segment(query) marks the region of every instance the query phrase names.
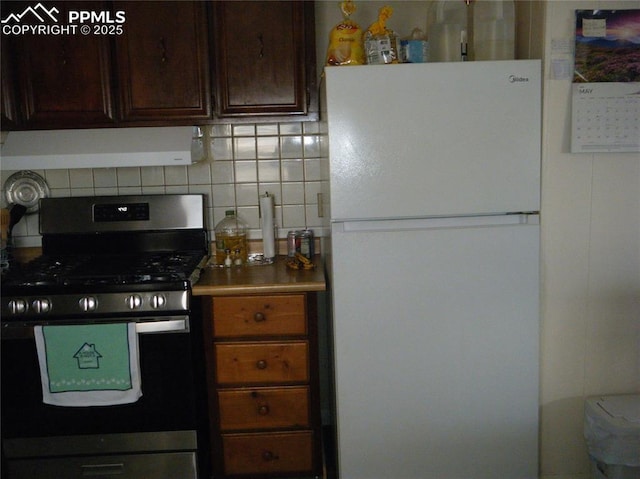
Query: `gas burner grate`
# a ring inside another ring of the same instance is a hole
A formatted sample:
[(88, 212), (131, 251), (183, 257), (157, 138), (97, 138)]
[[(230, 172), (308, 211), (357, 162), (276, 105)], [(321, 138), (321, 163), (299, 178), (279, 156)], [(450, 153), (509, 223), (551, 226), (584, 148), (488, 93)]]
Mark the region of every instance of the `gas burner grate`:
[(86, 286), (161, 283), (186, 280), (198, 267), (204, 256), (202, 252), (189, 252), (145, 253), (134, 255), (114, 255), (40, 256), (23, 267), (15, 270), (2, 282), (6, 285), (21, 286)]

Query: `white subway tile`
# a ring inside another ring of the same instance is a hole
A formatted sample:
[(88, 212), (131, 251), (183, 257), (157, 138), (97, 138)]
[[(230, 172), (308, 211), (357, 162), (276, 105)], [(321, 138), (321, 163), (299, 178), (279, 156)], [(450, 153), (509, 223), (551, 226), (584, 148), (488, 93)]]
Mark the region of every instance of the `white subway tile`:
[(211, 165), (212, 175), (212, 183), (215, 184), (234, 183), (234, 161), (216, 161)]
[(301, 229), (305, 227), (305, 209), (304, 205), (282, 205), (283, 224), (283, 228), (290, 229)]
[(248, 161), (235, 161), (235, 175), (236, 183), (257, 182), (257, 161), (254, 160)]
[(272, 159), (273, 158), (279, 158), (280, 154), (279, 142), (279, 138), (276, 136), (267, 136), (263, 137), (257, 137), (257, 158), (261, 159), (264, 158)]
[(282, 172), (281, 176), (283, 182), (294, 181), (302, 181), (304, 178), (303, 160), (299, 159), (293, 160), (282, 160), (281, 166), (282, 168)]
[(165, 181), (165, 185), (169, 186), (178, 185), (188, 185), (188, 181), (187, 168), (186, 166), (164, 166)]
[(288, 182), (282, 184), (282, 204), (287, 205), (304, 204), (304, 183), (300, 182)]
[(69, 169), (55, 169), (53, 170), (45, 170), (45, 178), (48, 185), (51, 189), (56, 188), (69, 188), (70, 186)]
[(214, 208), (226, 208), (235, 206), (235, 184), (222, 184), (220, 185), (213, 185), (212, 190), (212, 201)]
[(275, 124), (260, 124), (256, 125), (256, 132), (257, 136), (277, 136), (279, 131), (278, 124), (274, 123)]
[(211, 140), (210, 149), (213, 161), (224, 160), (229, 160), (233, 159), (233, 144), (231, 138), (213, 138)]
[(322, 179), (321, 174), (321, 160), (314, 158), (310, 159), (304, 159), (304, 175), (305, 181), (318, 181)]
[(236, 204), (239, 206), (257, 206), (259, 202), (257, 183), (239, 183), (235, 185), (236, 195)]
[(141, 181), (140, 168), (117, 168), (117, 177), (118, 187), (122, 188), (125, 187), (141, 187)]
[(91, 169), (69, 169), (69, 175), (70, 185), (72, 189), (77, 188), (93, 188), (93, 175)]
[(211, 137), (229, 137), (232, 135), (231, 124), (217, 124), (216, 125), (212, 125), (209, 132)]
[(249, 159), (257, 159), (256, 146), (256, 137), (241, 137), (239, 138), (233, 138), (234, 146), (234, 157), (236, 160)]
[(302, 136), (281, 136), (280, 139), (280, 150), (281, 158), (286, 158), (290, 159), (295, 158), (302, 158), (303, 154)]
[(280, 161), (276, 159), (274, 160), (258, 160), (258, 179), (261, 183), (264, 182), (280, 182)]
[(279, 126), (281, 135), (300, 135), (302, 132), (302, 123), (298, 122), (294, 122), (290, 123), (280, 123)]
[(244, 125), (232, 125), (233, 136), (249, 136), (254, 137), (256, 129), (254, 124), (248, 124)]
[(96, 188), (109, 188), (118, 186), (118, 180), (115, 168), (98, 168), (93, 170), (93, 178), (94, 184)]
[(206, 162), (201, 162), (187, 167), (188, 181), (190, 185), (204, 185), (202, 184), (211, 185), (211, 167), (210, 163)]
[(145, 167), (141, 168), (141, 184), (144, 186), (163, 186), (165, 183), (165, 174), (163, 166), (154, 166), (152, 167)]

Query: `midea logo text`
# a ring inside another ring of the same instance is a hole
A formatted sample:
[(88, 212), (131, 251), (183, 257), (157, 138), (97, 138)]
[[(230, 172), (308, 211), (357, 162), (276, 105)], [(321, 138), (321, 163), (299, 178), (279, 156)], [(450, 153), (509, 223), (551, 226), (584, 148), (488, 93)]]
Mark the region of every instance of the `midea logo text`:
[(119, 11), (114, 12), (106, 11), (72, 10), (68, 11), (66, 23), (59, 22), (60, 11), (55, 7), (48, 8), (39, 3), (34, 6), (25, 8), (21, 13), (12, 13), (1, 21), (3, 35), (73, 35), (79, 33), (83, 35), (119, 35), (123, 33), (123, 25), (125, 21), (125, 11)]

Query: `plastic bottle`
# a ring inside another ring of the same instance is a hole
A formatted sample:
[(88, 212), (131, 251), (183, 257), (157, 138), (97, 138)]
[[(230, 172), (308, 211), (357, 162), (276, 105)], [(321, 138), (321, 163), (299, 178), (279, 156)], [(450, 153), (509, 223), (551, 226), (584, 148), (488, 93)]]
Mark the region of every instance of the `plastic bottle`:
[(433, 3), (430, 16), (435, 19), (429, 31), (430, 55), (430, 61), (437, 62), (442, 62), (461, 61), (466, 59), (466, 42), (468, 27), (469, 6), (463, 0), (440, 0)]
[(478, 60), (507, 60), (515, 58), (515, 5), (513, 0), (476, 0), (473, 4), (473, 59)]
[(225, 218), (218, 223), (214, 229), (216, 249), (216, 264), (229, 266), (231, 262), (236, 265), (241, 265), (246, 263), (248, 257), (247, 244), (247, 225), (241, 218), (237, 216), (234, 210), (227, 210), (225, 213)]

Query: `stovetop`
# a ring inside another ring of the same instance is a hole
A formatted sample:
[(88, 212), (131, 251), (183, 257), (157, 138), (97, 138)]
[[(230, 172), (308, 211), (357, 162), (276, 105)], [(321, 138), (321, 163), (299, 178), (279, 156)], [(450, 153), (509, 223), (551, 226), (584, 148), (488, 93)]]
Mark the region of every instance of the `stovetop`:
[(14, 268), (3, 279), (3, 288), (18, 289), (36, 287), (41, 290), (49, 288), (54, 289), (61, 287), (85, 288), (87, 290), (108, 290), (110, 286), (129, 285), (151, 285), (161, 288), (167, 283), (185, 281), (196, 282), (199, 271), (198, 267), (203, 260), (204, 256), (202, 251), (177, 251), (130, 254), (112, 254), (102, 255), (94, 254), (66, 255), (44, 255), (21, 267)]

